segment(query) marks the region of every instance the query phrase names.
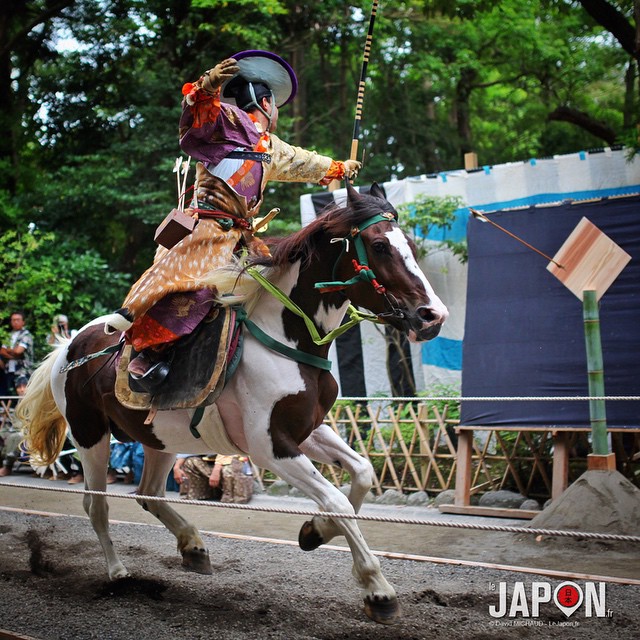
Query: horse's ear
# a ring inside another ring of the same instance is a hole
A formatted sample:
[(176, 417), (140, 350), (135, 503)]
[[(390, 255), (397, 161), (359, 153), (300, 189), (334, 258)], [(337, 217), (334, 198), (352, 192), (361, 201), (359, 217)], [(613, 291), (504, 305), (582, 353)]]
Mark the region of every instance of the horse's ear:
[(356, 189), (353, 186), (349, 180), (346, 180), (347, 202), (353, 207), (358, 200), (360, 200), (360, 195)]
[(369, 193), (373, 196), (382, 199), (386, 201), (386, 194), (383, 188), (375, 181), (371, 186)]

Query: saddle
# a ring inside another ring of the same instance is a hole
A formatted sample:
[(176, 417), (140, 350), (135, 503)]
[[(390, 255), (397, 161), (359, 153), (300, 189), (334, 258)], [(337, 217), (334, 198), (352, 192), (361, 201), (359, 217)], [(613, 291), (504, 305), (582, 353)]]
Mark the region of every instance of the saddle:
[(163, 355), (169, 366), (169, 373), (153, 394), (147, 393), (138, 386), (127, 370), (130, 361), (135, 354), (130, 344), (124, 347), (117, 368), (115, 388), (116, 399), (126, 408), (142, 410), (164, 410), (208, 406), (216, 401), (239, 363), (242, 348), (242, 334), (235, 321), (236, 313), (232, 308), (215, 307), (191, 334), (176, 341)]

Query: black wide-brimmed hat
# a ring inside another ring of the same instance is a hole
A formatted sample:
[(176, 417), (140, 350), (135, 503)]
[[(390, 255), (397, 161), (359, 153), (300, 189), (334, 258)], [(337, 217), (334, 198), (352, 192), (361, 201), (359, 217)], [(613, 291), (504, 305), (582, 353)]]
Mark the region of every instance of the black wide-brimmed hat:
[(289, 102), (295, 97), (298, 86), (296, 75), (292, 68), (283, 58), (269, 51), (255, 50), (246, 50), (230, 56), (237, 61), (240, 71), (222, 85), (221, 96), (222, 101), (232, 104), (237, 104), (236, 98), (247, 82), (265, 85), (274, 93), (276, 106), (281, 107)]

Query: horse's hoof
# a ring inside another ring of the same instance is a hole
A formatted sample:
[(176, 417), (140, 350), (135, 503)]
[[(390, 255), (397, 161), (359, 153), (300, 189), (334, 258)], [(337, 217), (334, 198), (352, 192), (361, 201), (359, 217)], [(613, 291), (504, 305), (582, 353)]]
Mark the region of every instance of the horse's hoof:
[(366, 615), (375, 622), (383, 624), (392, 624), (397, 620), (401, 612), (400, 604), (396, 596), (392, 598), (376, 596), (368, 596), (364, 598), (364, 607)]
[(121, 579), (129, 578), (131, 575), (124, 565), (119, 563), (108, 571), (109, 576), (109, 580), (114, 581), (123, 580)]
[(204, 549), (194, 549), (189, 551), (184, 552), (182, 558), (182, 566), (187, 570), (206, 575), (213, 574), (208, 551)]
[(300, 531), (298, 540), (300, 548), (305, 551), (311, 551), (316, 549), (323, 544), (323, 539), (317, 532), (314, 527), (312, 521), (307, 521), (302, 526)]

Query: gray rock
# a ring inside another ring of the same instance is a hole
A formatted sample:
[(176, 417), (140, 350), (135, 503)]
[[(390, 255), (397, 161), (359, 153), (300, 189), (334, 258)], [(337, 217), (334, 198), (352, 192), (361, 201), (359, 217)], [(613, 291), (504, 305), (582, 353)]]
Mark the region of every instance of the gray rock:
[(430, 499), (428, 495), (425, 491), (420, 491), (409, 494), (407, 498), (406, 506), (426, 506), (430, 503)]
[(339, 487), (339, 489), (344, 495), (348, 496), (351, 491), (351, 485), (349, 484), (344, 484)]
[(451, 489), (445, 490), (439, 493), (434, 500), (433, 505), (436, 507), (446, 504), (454, 504), (455, 491)]
[(279, 479), (275, 480), (267, 490), (267, 494), (271, 496), (285, 496), (289, 495), (290, 488), (287, 482)]
[(295, 487), (291, 487), (288, 493), (289, 496), (292, 497), (298, 498), (307, 497), (305, 493), (299, 489)]
[(484, 507), (503, 508), (519, 508), (522, 503), (527, 499), (521, 494), (506, 490), (500, 490), (496, 491), (491, 491), (487, 492), (480, 498), (479, 505)]
[(540, 511), (541, 509), (539, 504), (536, 500), (532, 499), (527, 499), (520, 505), (519, 509), (524, 510), (536, 511)]
[(407, 501), (406, 496), (394, 489), (387, 489), (383, 494), (383, 495), (376, 499), (377, 504), (398, 505), (405, 505)]
[(253, 488), (253, 493), (256, 494), (264, 494), (266, 490), (259, 480), (256, 478), (254, 479)]

